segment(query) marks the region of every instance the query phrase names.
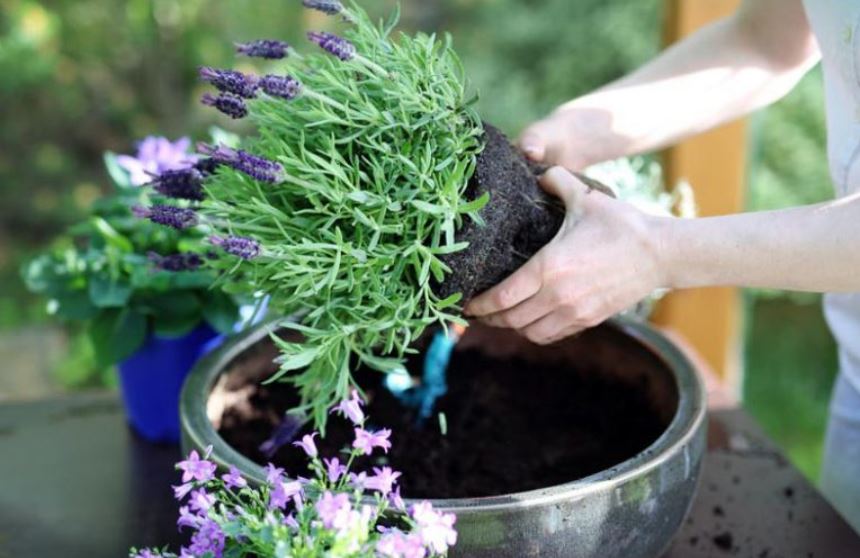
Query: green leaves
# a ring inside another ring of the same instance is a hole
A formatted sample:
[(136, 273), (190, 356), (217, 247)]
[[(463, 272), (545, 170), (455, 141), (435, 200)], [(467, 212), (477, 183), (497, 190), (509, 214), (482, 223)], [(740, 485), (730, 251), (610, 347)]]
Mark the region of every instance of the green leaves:
[(93, 321), (89, 329), (90, 336), (96, 356), (97, 362), (101, 365), (110, 365), (126, 359), (142, 346), (146, 338), (148, 330), (146, 317), (140, 313), (128, 308), (103, 310)]
[(105, 274), (100, 274), (92, 277), (89, 282), (88, 291), (89, 297), (93, 305), (100, 308), (124, 306), (130, 298), (133, 292), (131, 284), (125, 280), (113, 278)]

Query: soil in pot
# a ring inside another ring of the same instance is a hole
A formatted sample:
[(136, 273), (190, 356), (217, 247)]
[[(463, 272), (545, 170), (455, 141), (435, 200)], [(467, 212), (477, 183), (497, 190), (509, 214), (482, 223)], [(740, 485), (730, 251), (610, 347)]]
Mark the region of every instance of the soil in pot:
[[(386, 464), (401, 472), (403, 496), (413, 498), (452, 498), (489, 496), (542, 488), (575, 480), (609, 468), (645, 450), (667, 428), (667, 413), (658, 411), (648, 398), (647, 375), (633, 383), (603, 375), (589, 365), (578, 367), (560, 364), (527, 362), (519, 358), (494, 358), (472, 349), (455, 352), (449, 365), (449, 392), (438, 401), (437, 411), (446, 417), (447, 433), (443, 434), (436, 418), (419, 428), (413, 415), (382, 384), (383, 375), (376, 371), (359, 369), (355, 376), (369, 398), (367, 412), (373, 428), (391, 428), (393, 447), (388, 455), (381, 454), (372, 462), (358, 463), (361, 470)], [(301, 450), (288, 444), (268, 459), (258, 449), (281, 420), (283, 412), (299, 403), (290, 384), (260, 385), (276, 368), (270, 363), (275, 351), (267, 340), (236, 360), (223, 378), (229, 396), (220, 416), (219, 433), (232, 446), (261, 465), (271, 461), (293, 475), (306, 473), (306, 459)], [(334, 456), (353, 441), (353, 427), (340, 417), (329, 420), (325, 438), (316, 440), (322, 456)], [(421, 360), (417, 357), (407, 366), (412, 374), (420, 375)], [(599, 357), (612, 360), (612, 352)]]

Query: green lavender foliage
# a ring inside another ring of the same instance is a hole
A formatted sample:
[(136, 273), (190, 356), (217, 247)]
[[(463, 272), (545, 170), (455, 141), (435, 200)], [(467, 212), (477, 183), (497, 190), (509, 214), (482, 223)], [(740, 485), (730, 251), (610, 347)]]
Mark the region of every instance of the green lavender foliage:
[(480, 220), (478, 212), (488, 200), (486, 196), (467, 203), (462, 197), (481, 147), (482, 125), (468, 95), (462, 67), (449, 39), (424, 34), (391, 36), (398, 14), (377, 25), (355, 4), (343, 13), (350, 22), (344, 36), (356, 46), (356, 57), (345, 62), (315, 49), (308, 54), (290, 56), (284, 70), (303, 83), (302, 95), (291, 101), (262, 95), (248, 104), (257, 135), (245, 139), (242, 148), (282, 164), (286, 179), (279, 185), (266, 184), (225, 167), (206, 182), (207, 201), (202, 210), (218, 233), (251, 237), (261, 244), (262, 253), (251, 261), (222, 261), (229, 289), (267, 293), (273, 310), (302, 319), (288, 326), (304, 334), (303, 344), (278, 340), (282, 355), (277, 376), (295, 383), (302, 397), (301, 411), (308, 412), (322, 428), (331, 404), (347, 397), (353, 384), (351, 370), (359, 361), (380, 370), (390, 370), (409, 350), (409, 344), (430, 325), (462, 321), (455, 313), (459, 295), (440, 300), (432, 291), (432, 280), (442, 281), (451, 271), (439, 257), (467, 247), (455, 241), (455, 233), (466, 219)]

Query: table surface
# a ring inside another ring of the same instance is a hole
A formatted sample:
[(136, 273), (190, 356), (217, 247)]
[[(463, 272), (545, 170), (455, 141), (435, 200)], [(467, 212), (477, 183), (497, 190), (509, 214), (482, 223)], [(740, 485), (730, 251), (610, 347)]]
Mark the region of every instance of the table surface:
[[(0, 405), (0, 558), (60, 557), (125, 557), (130, 546), (180, 545), (183, 541), (174, 526), (176, 508), (169, 485), (178, 481), (173, 464), (180, 455), (177, 447), (151, 445), (139, 439), (125, 426), (119, 401), (112, 394), (82, 394), (51, 400)], [(860, 538), (786, 459), (742, 410), (732, 409), (711, 412), (708, 448), (700, 486), (689, 517), (665, 558), (696, 558), (734, 556), (757, 558), (860, 558)]]

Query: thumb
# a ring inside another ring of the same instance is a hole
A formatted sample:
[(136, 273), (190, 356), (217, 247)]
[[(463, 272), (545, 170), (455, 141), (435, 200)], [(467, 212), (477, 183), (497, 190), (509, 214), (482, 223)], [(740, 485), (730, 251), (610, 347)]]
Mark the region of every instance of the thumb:
[(528, 159), (534, 162), (544, 162), (546, 155), (549, 136), (546, 123), (542, 121), (531, 125), (523, 131), (519, 139), (518, 144), (521, 149)]
[(588, 187), (567, 170), (559, 166), (554, 166), (548, 170), (540, 177), (539, 182), (546, 192), (562, 200), (566, 207), (568, 212), (578, 217), (583, 213), (585, 197), (588, 193)]

